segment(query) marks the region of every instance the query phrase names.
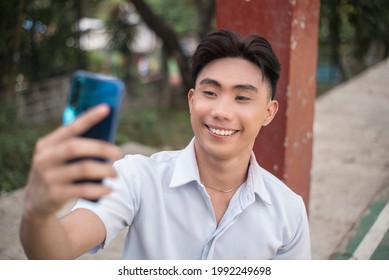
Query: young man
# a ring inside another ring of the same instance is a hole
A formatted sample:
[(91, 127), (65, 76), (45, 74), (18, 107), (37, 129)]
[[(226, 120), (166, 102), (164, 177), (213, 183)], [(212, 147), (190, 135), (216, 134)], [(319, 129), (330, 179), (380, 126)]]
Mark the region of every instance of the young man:
[[(279, 63), (270, 45), (262, 36), (241, 37), (227, 29), (212, 33), (200, 43), (193, 57), (193, 77), (196, 85), (188, 94), (191, 123), (195, 136), (188, 146), (180, 151), (164, 151), (151, 156), (129, 155), (115, 162), (113, 171), (109, 164), (91, 161), (65, 163), (70, 159), (88, 156), (101, 157), (113, 160), (119, 157), (119, 149), (112, 145), (93, 140), (76, 137), (104, 117), (109, 112), (106, 106), (100, 106), (90, 111), (67, 127), (62, 127), (38, 141), (26, 190), (25, 207), (21, 230), (21, 240), (28, 258), (41, 258), (68, 259), (75, 258), (88, 251), (95, 251), (108, 245), (123, 228), (129, 228), (124, 247), (124, 259), (310, 259), (310, 242), (306, 211), (302, 199), (274, 176), (259, 166), (252, 151), (255, 139), (262, 127), (268, 125), (277, 113), (278, 104), (274, 97), (279, 76)], [(56, 218), (56, 212), (71, 198), (100, 198), (97, 203), (80, 199), (73, 211), (62, 219)], [(82, 186), (72, 183), (80, 179), (93, 179), (105, 177), (105, 186), (88, 184)]]

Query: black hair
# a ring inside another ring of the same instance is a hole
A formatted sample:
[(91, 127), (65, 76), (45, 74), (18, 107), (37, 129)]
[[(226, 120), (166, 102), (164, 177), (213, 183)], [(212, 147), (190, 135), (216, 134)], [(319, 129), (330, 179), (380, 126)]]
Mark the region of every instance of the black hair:
[(269, 83), (271, 91), (271, 100), (275, 97), (277, 83), (280, 75), (280, 65), (277, 57), (274, 52), (270, 43), (265, 38), (260, 35), (250, 35), (244, 37), (233, 31), (225, 29), (222, 29), (211, 33), (203, 40), (199, 44), (192, 58), (192, 77), (195, 84), (198, 75), (207, 64), (216, 59), (232, 57), (241, 57), (257, 65), (262, 71), (264, 79)]

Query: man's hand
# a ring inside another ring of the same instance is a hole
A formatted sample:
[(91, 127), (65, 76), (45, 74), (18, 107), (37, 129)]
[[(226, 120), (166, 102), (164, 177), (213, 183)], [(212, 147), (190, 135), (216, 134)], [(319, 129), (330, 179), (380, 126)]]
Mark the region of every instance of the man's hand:
[[(121, 156), (121, 151), (118, 147), (103, 141), (79, 137), (84, 132), (108, 115), (109, 111), (109, 107), (105, 105), (100, 105), (85, 113), (71, 124), (67, 126), (63, 126), (37, 141), (25, 193), (25, 207), (24, 218), (28, 220), (33, 218), (36, 222), (40, 219), (45, 219), (53, 215), (68, 201), (76, 198), (97, 199), (109, 193), (111, 188), (95, 183), (74, 183), (78, 180), (85, 179), (96, 180), (105, 177), (113, 177), (116, 175), (112, 167), (112, 161), (117, 159)], [(96, 158), (102, 158), (108, 160), (105, 162), (90, 160), (70, 161), (81, 157)]]

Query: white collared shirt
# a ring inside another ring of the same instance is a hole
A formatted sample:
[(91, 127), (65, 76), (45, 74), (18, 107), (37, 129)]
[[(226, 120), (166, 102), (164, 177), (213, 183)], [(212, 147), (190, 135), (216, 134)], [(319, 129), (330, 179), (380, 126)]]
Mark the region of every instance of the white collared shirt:
[(74, 208), (88, 208), (97, 214), (105, 224), (107, 235), (104, 243), (94, 250), (95, 251), (108, 245), (120, 231), (129, 226), (124, 246), (124, 259), (311, 259), (308, 219), (302, 198), (293, 192), (281, 181), (258, 165), (252, 152), (247, 180), (234, 194), (226, 211), (218, 226), (208, 194), (200, 180), (194, 149), (194, 139), (186, 148), (180, 151), (166, 151), (157, 153), (149, 157), (138, 155), (129, 155), (113, 164), (119, 177), (106, 180), (114, 188), (113, 192), (96, 203), (80, 200)]

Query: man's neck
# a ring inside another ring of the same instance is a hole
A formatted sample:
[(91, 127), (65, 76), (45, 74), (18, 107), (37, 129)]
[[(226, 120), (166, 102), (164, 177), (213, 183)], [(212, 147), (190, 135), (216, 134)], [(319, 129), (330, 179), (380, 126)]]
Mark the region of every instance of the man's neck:
[(241, 154), (232, 158), (215, 158), (199, 151), (200, 152), (196, 152), (196, 157), (199, 170), (200, 179), (204, 185), (213, 188), (220, 190), (228, 190), (239, 186), (246, 181), (250, 158), (250, 154), (243, 155)]

